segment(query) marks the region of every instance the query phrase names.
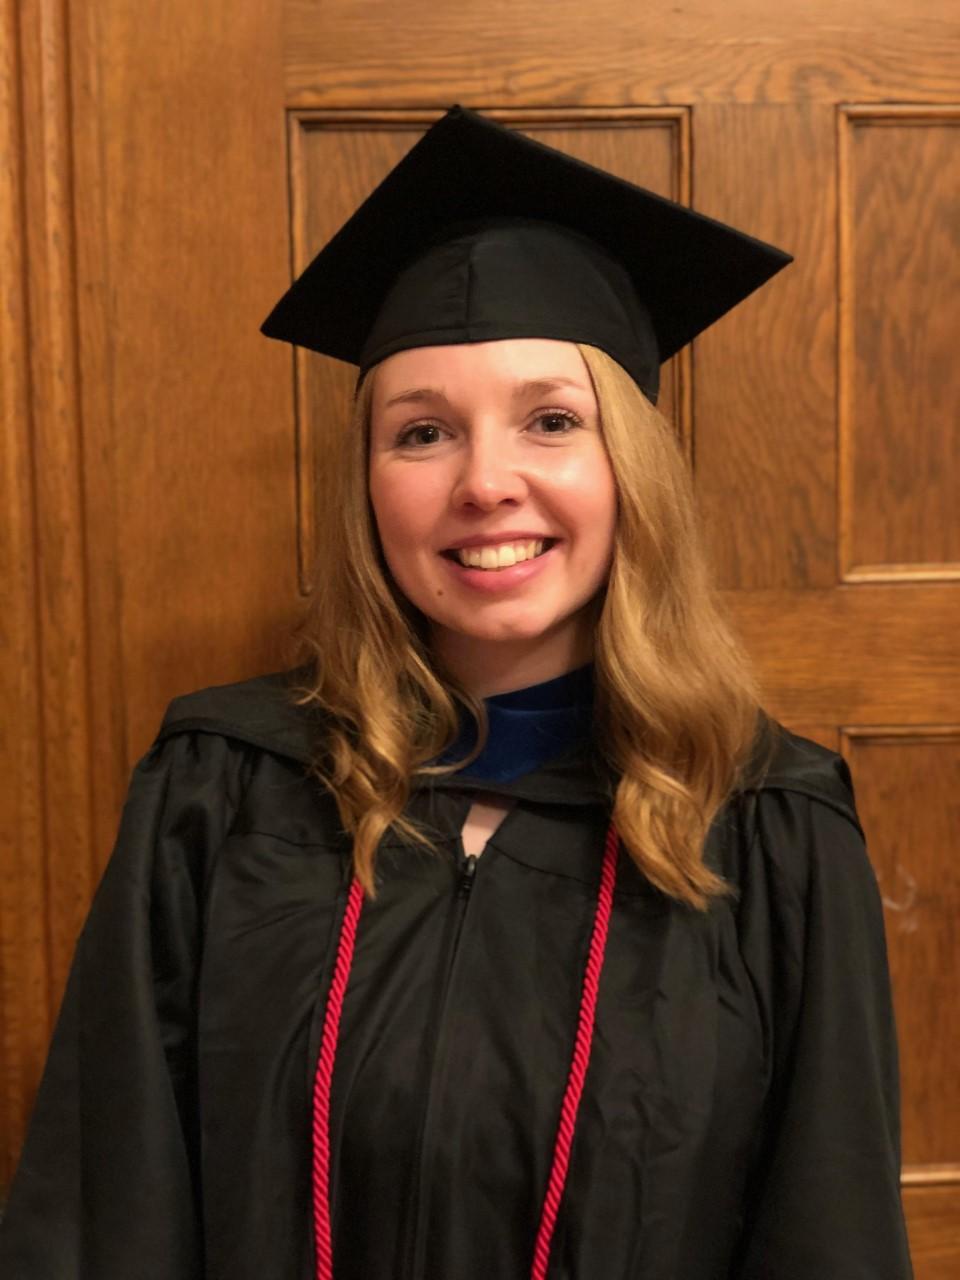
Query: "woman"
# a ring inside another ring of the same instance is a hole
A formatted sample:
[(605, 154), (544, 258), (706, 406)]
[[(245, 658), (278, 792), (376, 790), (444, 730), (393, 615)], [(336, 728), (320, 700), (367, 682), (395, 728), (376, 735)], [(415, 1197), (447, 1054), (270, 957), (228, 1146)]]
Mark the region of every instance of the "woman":
[(0, 1247), (5, 1276), (109, 1280), (547, 1277), (566, 1280), (796, 1280), (910, 1276), (900, 1200), (897, 1062), (881, 911), (844, 759), (766, 718), (747, 662), (718, 613), (699, 545), (688, 476), (669, 429), (655, 410), (659, 363), (785, 263), (785, 255), (455, 107), (424, 137), (289, 290), (264, 331), (353, 361), (361, 369), (352, 422), (330, 467), (323, 560), (300, 669), (176, 699), (133, 781), (117, 844), (79, 945)]

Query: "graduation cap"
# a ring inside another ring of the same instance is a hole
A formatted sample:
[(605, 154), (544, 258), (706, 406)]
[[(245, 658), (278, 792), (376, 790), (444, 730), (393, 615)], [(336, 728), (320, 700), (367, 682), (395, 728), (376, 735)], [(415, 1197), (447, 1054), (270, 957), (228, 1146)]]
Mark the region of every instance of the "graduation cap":
[(457, 105), (436, 122), (389, 173), (282, 296), (261, 327), (263, 334), (360, 366), (360, 377), (388, 355), (409, 348), (523, 337), (551, 338), (595, 344), (622, 365), (655, 404), (661, 364), (793, 259), (783, 251)]

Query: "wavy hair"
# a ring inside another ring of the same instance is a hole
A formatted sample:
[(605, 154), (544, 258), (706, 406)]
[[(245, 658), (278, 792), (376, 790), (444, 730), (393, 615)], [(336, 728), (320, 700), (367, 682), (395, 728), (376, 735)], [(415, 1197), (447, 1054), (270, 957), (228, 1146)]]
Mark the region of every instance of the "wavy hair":
[[(625, 849), (648, 880), (666, 895), (701, 911), (730, 888), (704, 861), (705, 838), (716, 814), (735, 790), (751, 785), (773, 756), (776, 723), (762, 711), (760, 690), (751, 662), (724, 615), (705, 554), (689, 468), (671, 427), (619, 364), (596, 347), (576, 343), (590, 373), (599, 407), (600, 426), (619, 494), (614, 553), (608, 581), (596, 598), (593, 747), (612, 774), (613, 818)], [(321, 557), (311, 607), (296, 635), (307, 673), (294, 700), (320, 713), (324, 726), (310, 770), (336, 801), (342, 828), (353, 837), (354, 868), (367, 893), (374, 897), (376, 848), (388, 829), (403, 840), (437, 851), (433, 840), (404, 814), (414, 776), (452, 775), (476, 758), (489, 735), (486, 708), (429, 652), (429, 620), (396, 588), (382, 554), (367, 482), (373, 375), (368, 373), (355, 396), (350, 430), (337, 436), (325, 456), (326, 500), (319, 501)], [(451, 765), (428, 765), (452, 745), (459, 733), (458, 703), (475, 718), (478, 738), (472, 753)], [(768, 730), (764, 758), (753, 755), (759, 728)]]

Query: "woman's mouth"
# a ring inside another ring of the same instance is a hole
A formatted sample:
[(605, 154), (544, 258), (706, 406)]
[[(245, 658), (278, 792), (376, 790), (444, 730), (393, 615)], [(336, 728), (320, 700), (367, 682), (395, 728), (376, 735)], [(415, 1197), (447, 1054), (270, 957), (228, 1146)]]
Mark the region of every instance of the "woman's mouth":
[(465, 567), (477, 568), (485, 572), (499, 572), (536, 558), (548, 551), (555, 545), (558, 539), (554, 538), (545, 538), (492, 545), (451, 549), (440, 553), (445, 557)]
[[(470, 548), (459, 551), (450, 550), (440, 553), (455, 579), (465, 586), (479, 592), (498, 593), (523, 585), (546, 570), (556, 558), (560, 539), (545, 539), (530, 543), (504, 544), (497, 548)], [(509, 564), (510, 554), (504, 554), (505, 549), (515, 547), (530, 548), (532, 553)], [(481, 560), (480, 564), (466, 565), (461, 562), (462, 555)], [(485, 556), (489, 567), (483, 567), (484, 552), (494, 552)]]

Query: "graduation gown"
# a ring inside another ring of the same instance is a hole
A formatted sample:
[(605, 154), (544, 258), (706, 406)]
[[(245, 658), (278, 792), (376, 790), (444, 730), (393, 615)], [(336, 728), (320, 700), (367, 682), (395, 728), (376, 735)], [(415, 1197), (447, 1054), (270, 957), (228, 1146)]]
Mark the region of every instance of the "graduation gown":
[[(0, 1239), (3, 1280), (300, 1280), (313, 1276), (310, 1186), (311, 1089), (328, 983), (349, 880), (350, 846), (331, 799), (304, 771), (316, 726), (286, 699), (283, 674), (178, 697), (133, 777), (115, 848), (82, 932)], [(701, 915), (657, 893), (621, 851), (590, 1060), (549, 1267), (552, 1280), (900, 1280), (911, 1276), (901, 1207), (897, 1055), (881, 908), (843, 758), (781, 728), (777, 755), (762, 786), (734, 794), (711, 827), (706, 857), (738, 890)], [(609, 789), (585, 742), (497, 790), (517, 800), (477, 862), (468, 866), (459, 833), (479, 780), (462, 778), (416, 785), (409, 809), (438, 836), (439, 858), (386, 837), (378, 854), (379, 897), (364, 905), (345, 999), (332, 1085), (330, 1178), (335, 1280), (525, 1280), (530, 1264), (572, 1046), (610, 806)]]

